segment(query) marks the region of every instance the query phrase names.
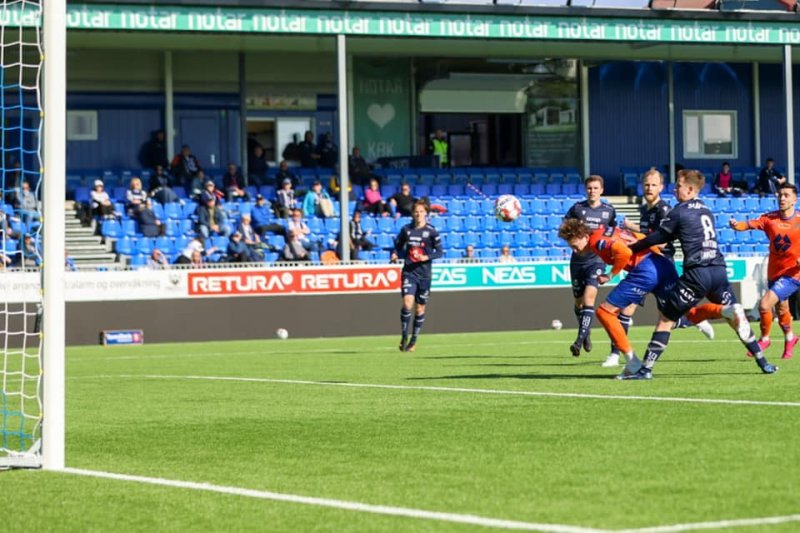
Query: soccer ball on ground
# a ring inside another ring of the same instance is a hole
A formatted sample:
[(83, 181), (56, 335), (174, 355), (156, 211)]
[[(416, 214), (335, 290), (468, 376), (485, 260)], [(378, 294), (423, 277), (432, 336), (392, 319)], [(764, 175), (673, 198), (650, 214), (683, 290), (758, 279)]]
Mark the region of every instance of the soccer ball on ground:
[(521, 215), (522, 211), (521, 204), (518, 198), (512, 195), (502, 195), (495, 201), (495, 216), (500, 220), (504, 222), (511, 222), (517, 219)]
[(284, 340), (288, 339), (289, 335), (289, 334), (287, 330), (283, 328), (278, 328), (280, 329), (277, 329), (275, 334), (278, 339)]
[(562, 329), (563, 325), (561, 321), (557, 319), (554, 319), (551, 323), (551, 325), (552, 329), (557, 330), (558, 330)]

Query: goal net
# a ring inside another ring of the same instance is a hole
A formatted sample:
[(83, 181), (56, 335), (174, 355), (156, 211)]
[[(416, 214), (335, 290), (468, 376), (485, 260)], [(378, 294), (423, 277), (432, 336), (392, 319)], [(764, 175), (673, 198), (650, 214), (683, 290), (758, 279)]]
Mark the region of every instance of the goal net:
[(5, 282), (0, 281), (0, 345), (2, 353), (0, 404), (0, 467), (38, 465), (42, 426), (42, 356), (40, 331), (42, 303), (41, 291), (28, 291), (28, 298), (12, 297), (22, 291), (12, 290), (13, 285), (37, 280), (37, 275), (23, 272), (37, 271), (42, 262), (41, 243), (42, 218), (40, 189), (42, 170), (41, 138), (43, 125), (41, 90), (43, 55), (40, 27), (42, 8), (41, 0), (3, 0), (0, 5), (0, 123), (2, 156), (0, 160), (0, 204), (2, 211), (0, 215), (0, 277), (5, 278)]

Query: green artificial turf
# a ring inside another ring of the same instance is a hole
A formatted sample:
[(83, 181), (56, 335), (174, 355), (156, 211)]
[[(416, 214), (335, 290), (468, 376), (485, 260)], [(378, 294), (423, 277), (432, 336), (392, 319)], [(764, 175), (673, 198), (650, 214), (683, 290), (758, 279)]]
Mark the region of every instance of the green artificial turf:
[[(67, 415), (67, 465), (71, 467), (401, 507), (522, 521), (611, 529), (800, 514), (800, 454), (796, 441), (800, 406), (660, 402), (629, 399), (533, 396), (439, 390), (344, 387), (332, 383), (587, 394), (800, 402), (798, 361), (779, 361), (781, 342), (777, 335), (768, 354), (783, 367), (777, 375), (763, 376), (728, 328), (717, 323), (717, 340), (709, 342), (692, 329), (677, 331), (651, 382), (619, 382), (610, 378), (617, 372), (598, 366), (609, 350), (603, 332), (595, 329), (593, 353), (575, 360), (567, 354), (572, 331), (496, 333), (422, 336), (416, 354), (399, 354), (394, 337), (151, 345), (138, 347), (83, 347), (68, 350)], [(389, 516), (49, 472), (17, 471), (0, 473), (3, 507), (1, 531), (252, 531), (470, 531), (474, 526)], [(210, 376), (322, 382), (329, 384), (163, 379), (148, 376)], [(797, 531), (800, 523), (739, 528), (735, 531)], [(632, 330), (634, 345), (641, 353), (649, 336), (649, 327)]]

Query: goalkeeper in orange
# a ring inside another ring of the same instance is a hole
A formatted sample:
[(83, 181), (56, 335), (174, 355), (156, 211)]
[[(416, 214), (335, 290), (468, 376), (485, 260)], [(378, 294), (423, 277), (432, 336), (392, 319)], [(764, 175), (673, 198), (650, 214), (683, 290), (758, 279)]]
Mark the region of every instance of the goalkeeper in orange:
[(566, 241), (572, 250), (577, 254), (595, 253), (605, 263), (612, 267), (608, 274), (601, 274), (597, 279), (600, 284), (606, 284), (623, 270), (629, 273), (612, 291), (598, 309), (597, 317), (607, 332), (612, 342), (622, 353), (626, 360), (625, 374), (636, 373), (641, 367), (641, 362), (635, 354), (628, 339), (626, 332), (618, 318), (620, 311), (633, 304), (642, 305), (645, 297), (649, 292), (655, 295), (659, 310), (665, 298), (674, 287), (678, 280), (678, 274), (673, 263), (662, 255), (657, 246), (636, 254), (631, 251), (627, 243), (644, 238), (643, 234), (634, 233), (612, 227), (601, 227), (593, 231), (582, 221), (575, 219), (568, 219), (563, 222), (559, 230), (559, 237)]
[(755, 219), (739, 222), (731, 217), (730, 226), (736, 231), (763, 230), (770, 242), (770, 250), (768, 264), (768, 289), (760, 301), (759, 305), (761, 337), (758, 343), (763, 352), (771, 345), (770, 333), (773, 322), (773, 307), (777, 312), (780, 326), (784, 333), (784, 344), (783, 359), (791, 359), (798, 338), (791, 329), (792, 319), (787, 300), (793, 294), (800, 289), (800, 213), (796, 212), (797, 188), (794, 184), (785, 183), (778, 188), (778, 210), (766, 213)]

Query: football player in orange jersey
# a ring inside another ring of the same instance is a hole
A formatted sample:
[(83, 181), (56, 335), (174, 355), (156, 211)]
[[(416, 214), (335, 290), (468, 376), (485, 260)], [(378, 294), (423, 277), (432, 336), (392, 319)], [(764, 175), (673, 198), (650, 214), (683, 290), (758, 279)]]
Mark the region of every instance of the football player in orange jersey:
[(784, 183), (778, 188), (778, 210), (766, 213), (757, 218), (738, 223), (734, 218), (730, 218), (730, 226), (736, 231), (763, 230), (769, 240), (770, 248), (768, 266), (768, 284), (769, 288), (760, 301), (759, 306), (761, 337), (758, 343), (762, 350), (766, 350), (771, 344), (769, 336), (773, 321), (773, 308), (777, 309), (780, 325), (785, 335), (783, 359), (791, 359), (798, 337), (791, 331), (792, 316), (786, 299), (800, 289), (800, 214), (794, 210), (797, 199), (797, 188), (794, 184)]
[[(624, 230), (612, 227), (601, 227), (594, 231), (582, 221), (575, 219), (566, 219), (559, 228), (559, 236), (568, 243), (571, 249), (577, 254), (595, 253), (605, 263), (612, 266), (610, 273), (598, 275), (597, 281), (601, 284), (607, 283), (625, 269), (629, 274), (612, 291), (598, 309), (597, 316), (614, 344), (623, 354), (627, 362), (625, 373), (636, 373), (642, 364), (633, 351), (625, 330), (618, 318), (620, 311), (632, 305), (641, 305), (647, 293), (653, 293), (660, 309), (664, 297), (677, 283), (678, 275), (673, 263), (662, 255), (657, 247), (635, 254), (629, 248), (623, 236)], [(633, 234), (633, 239), (643, 238), (642, 234)]]

